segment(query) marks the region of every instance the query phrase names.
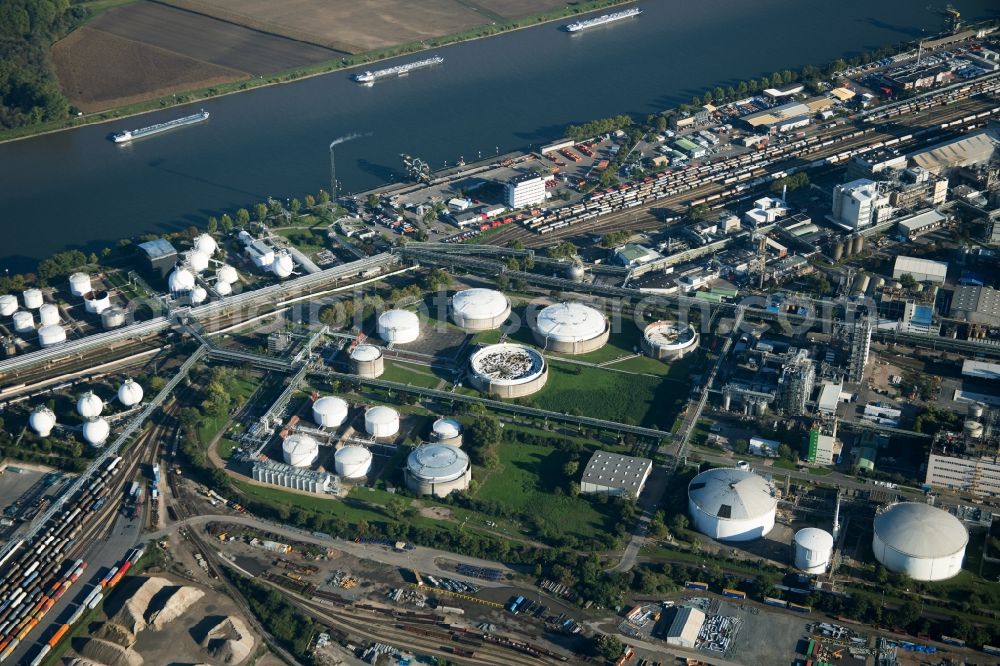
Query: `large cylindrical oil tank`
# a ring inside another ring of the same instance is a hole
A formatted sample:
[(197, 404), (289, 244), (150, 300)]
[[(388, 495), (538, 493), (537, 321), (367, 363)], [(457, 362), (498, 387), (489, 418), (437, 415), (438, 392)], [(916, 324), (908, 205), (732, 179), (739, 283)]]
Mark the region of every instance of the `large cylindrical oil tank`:
[(894, 504), (879, 512), (874, 519), (873, 551), (876, 559), (891, 571), (907, 574), (911, 578), (918, 581), (935, 581), (951, 578), (960, 572), (969, 538), (966, 528), (956, 517), (947, 512), (923, 503), (903, 502)]
[(365, 414), (365, 427), (367, 433), (378, 438), (385, 438), (394, 436), (398, 433), (400, 424), (398, 412), (386, 406), (376, 406), (367, 410)]
[(100, 314), (111, 306), (109, 292), (102, 290), (95, 290), (87, 293), (84, 297), (84, 302), (86, 311), (92, 314)]
[(350, 352), (350, 365), (352, 373), (367, 378), (376, 378), (382, 375), (384, 371), (384, 360), (382, 351), (378, 346), (369, 344), (359, 344)]
[(47, 348), (65, 342), (67, 337), (64, 327), (57, 325), (42, 326), (38, 331), (38, 335), (39, 343), (42, 348)]
[(339, 397), (329, 396), (319, 397), (314, 403), (312, 408), (313, 420), (317, 425), (324, 427), (329, 427), (333, 428), (341, 426), (347, 419), (348, 415), (348, 403)]
[(798, 531), (794, 536), (794, 563), (797, 568), (808, 574), (817, 575), (824, 573), (830, 563), (834, 542), (832, 534), (818, 528), (808, 527)]
[(101, 313), (102, 327), (106, 330), (110, 330), (124, 325), (126, 318), (125, 312), (122, 308), (116, 307), (111, 307)]
[(454, 491), (461, 491), (468, 488), (471, 477), (471, 467), (468, 455), (459, 448), (441, 444), (427, 444), (418, 447), (409, 454), (404, 474), (407, 487), (411, 490), (420, 494), (444, 497)]
[(34, 330), (34, 316), (29, 310), (19, 310), (13, 314), (13, 326), (16, 333), (26, 333)]
[(433, 423), (431, 433), (431, 440), (434, 442), (456, 446), (461, 446), (462, 442), (462, 428), (460, 423), (454, 419), (446, 418), (439, 418)]
[(974, 439), (982, 439), (984, 432), (983, 424), (978, 421), (969, 419), (964, 422), (963, 429), (964, 434), (967, 438)]
[(58, 307), (53, 304), (45, 303), (39, 309), (39, 321), (41, 326), (57, 325), (60, 321), (60, 317)]
[(31, 288), (23, 291), (22, 296), (25, 308), (32, 310), (40, 308), (44, 301), (42, 290), (35, 288)]
[(381, 339), (393, 344), (405, 344), (415, 341), (419, 336), (419, 319), (415, 313), (399, 309), (394, 309), (381, 314), (378, 319), (378, 334)]
[(307, 467), (313, 464), (317, 460), (319, 451), (317, 442), (313, 438), (308, 435), (299, 433), (293, 433), (284, 439), (282, 446), (282, 452), (285, 463), (297, 467)]
[(688, 487), (689, 511), (694, 527), (701, 532), (717, 540), (746, 541), (763, 537), (774, 527), (777, 503), (775, 487), (762, 477), (750, 471), (733, 468), (715, 468), (701, 473), (692, 480)]
[(74, 296), (81, 297), (93, 290), (90, 276), (86, 273), (80, 272), (72, 274), (69, 278), (70, 291)]
[(456, 325), (468, 331), (478, 331), (499, 328), (511, 313), (511, 305), (509, 300), (502, 292), (490, 289), (480, 288), (474, 288), (458, 292), (451, 298), (451, 316)]
[(17, 298), (10, 294), (0, 295), (0, 316), (7, 317), (12, 316), (17, 311), (18, 306)]
[(338, 449), (334, 455), (336, 474), (347, 479), (356, 479), (365, 477), (369, 472), (372, 461), (372, 454), (366, 447), (354, 445), (348, 445)]

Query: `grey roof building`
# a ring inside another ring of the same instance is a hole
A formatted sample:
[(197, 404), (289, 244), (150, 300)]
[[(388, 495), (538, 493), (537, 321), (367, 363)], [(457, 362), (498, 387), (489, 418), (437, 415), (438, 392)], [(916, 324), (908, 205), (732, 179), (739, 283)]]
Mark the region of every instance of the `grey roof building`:
[(987, 286), (976, 286), (964, 285), (956, 288), (952, 301), (951, 309), (952, 317), (963, 318), (969, 322), (994, 326), (1000, 325), (1000, 291)]
[(627, 493), (636, 498), (639, 496), (652, 469), (652, 461), (648, 459), (631, 457), (599, 450), (595, 452), (586, 467), (581, 482), (581, 493), (603, 493), (611, 495), (619, 495)]
[(177, 262), (178, 255), (177, 251), (169, 241), (161, 238), (145, 242), (138, 245), (138, 247), (147, 260), (151, 269), (158, 272), (161, 277), (166, 277)]

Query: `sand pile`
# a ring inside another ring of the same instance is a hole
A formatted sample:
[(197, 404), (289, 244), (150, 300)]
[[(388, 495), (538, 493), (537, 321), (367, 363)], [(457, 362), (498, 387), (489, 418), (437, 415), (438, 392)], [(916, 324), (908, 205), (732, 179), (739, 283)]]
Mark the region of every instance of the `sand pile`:
[(225, 664), (238, 664), (245, 660), (252, 652), (254, 645), (254, 639), (243, 621), (239, 617), (227, 616), (219, 623), (207, 631), (205, 636), (201, 642), (201, 646), (207, 649), (211, 656), (216, 660)]
[(105, 622), (100, 627), (93, 635), (96, 638), (107, 640), (115, 643), (124, 647), (130, 647), (136, 642), (136, 636), (125, 627), (114, 622)]
[(154, 598), (165, 588), (171, 585), (167, 579), (156, 577), (148, 577), (126, 602), (111, 621), (123, 627), (134, 635), (147, 627), (147, 616)]
[(124, 647), (110, 641), (94, 638), (87, 638), (79, 652), (83, 657), (108, 666), (142, 666), (144, 662), (142, 657), (133, 649)]
[(148, 626), (155, 631), (161, 630), (166, 625), (184, 614), (188, 608), (204, 596), (204, 591), (190, 586), (172, 587), (169, 596), (163, 603), (159, 610), (147, 613), (146, 617)]

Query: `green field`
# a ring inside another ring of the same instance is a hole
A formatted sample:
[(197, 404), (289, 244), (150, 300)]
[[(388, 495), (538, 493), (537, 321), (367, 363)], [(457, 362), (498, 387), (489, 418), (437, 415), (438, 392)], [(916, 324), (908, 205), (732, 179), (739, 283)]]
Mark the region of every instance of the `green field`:
[(385, 372), (379, 379), (427, 388), (437, 388), (441, 380), (430, 367), (406, 363), (384, 359)]
[(500, 466), (488, 473), (480, 470), (480, 485), (474, 496), (480, 500), (495, 500), (518, 512), (529, 513), (537, 520), (541, 532), (554, 534), (571, 534), (580, 538), (589, 539), (609, 529), (608, 514), (602, 512), (603, 507), (582, 497), (573, 497), (555, 493), (554, 482), (564, 478), (562, 467), (569, 459), (569, 454), (543, 446), (504, 442), (500, 448)]

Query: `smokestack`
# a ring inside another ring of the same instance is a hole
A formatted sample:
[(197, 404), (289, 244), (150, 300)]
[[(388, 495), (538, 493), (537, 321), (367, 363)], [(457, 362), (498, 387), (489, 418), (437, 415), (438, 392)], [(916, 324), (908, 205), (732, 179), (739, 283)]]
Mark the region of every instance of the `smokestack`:
[(835, 510), (833, 521), (832, 534), (835, 540), (838, 537), (840, 529), (839, 517), (841, 502), (840, 489), (838, 486), (837, 490)]
[(336, 177), (334, 143), (331, 143), (329, 150), (330, 154), (330, 193), (332, 202), (336, 203), (337, 199), (337, 190)]

